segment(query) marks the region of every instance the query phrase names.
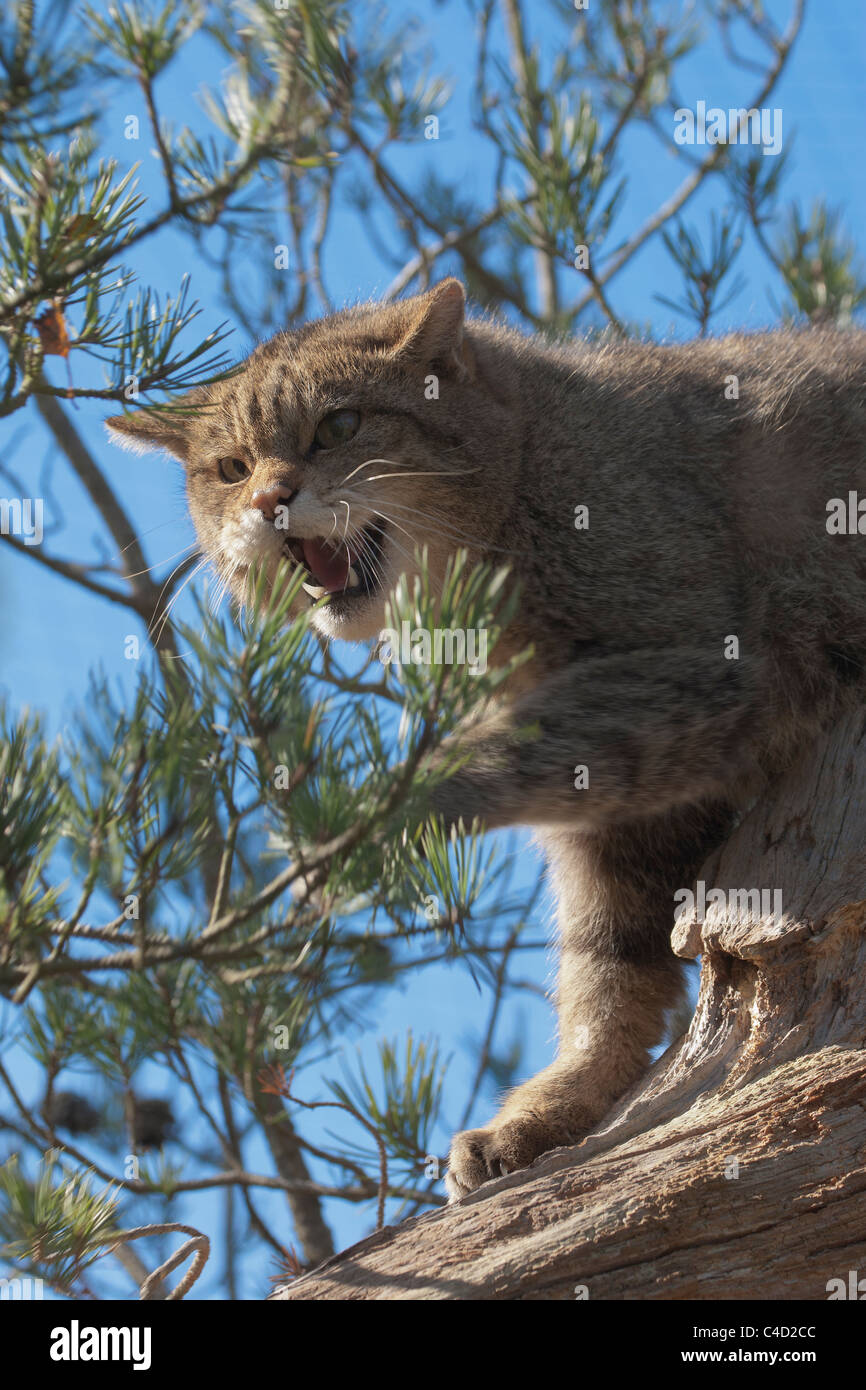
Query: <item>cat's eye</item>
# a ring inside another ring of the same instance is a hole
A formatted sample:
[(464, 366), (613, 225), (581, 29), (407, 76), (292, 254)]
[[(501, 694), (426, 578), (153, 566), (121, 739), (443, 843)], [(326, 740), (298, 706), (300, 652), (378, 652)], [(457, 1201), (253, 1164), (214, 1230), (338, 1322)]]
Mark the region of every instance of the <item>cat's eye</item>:
[(351, 409), (340, 409), (325, 415), (319, 422), (314, 437), (314, 444), (321, 449), (332, 449), (349, 441), (357, 432), (360, 426), (361, 418), (359, 412)]
[(218, 469), (222, 481), (228, 484), (235, 484), (249, 476), (251, 471), (247, 464), (236, 458), (223, 458), (218, 461)]

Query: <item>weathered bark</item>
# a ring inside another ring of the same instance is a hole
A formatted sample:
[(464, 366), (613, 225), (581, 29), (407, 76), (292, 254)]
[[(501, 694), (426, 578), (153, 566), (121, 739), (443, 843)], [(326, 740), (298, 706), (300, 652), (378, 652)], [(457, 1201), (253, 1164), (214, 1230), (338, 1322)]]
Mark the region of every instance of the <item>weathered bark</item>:
[(703, 956), (700, 994), (691, 1027), (581, 1145), (548, 1154), (528, 1170), (490, 1183), (460, 1203), (376, 1234), (272, 1295), (281, 1299), (573, 1299), (584, 1290), (591, 1299), (827, 1299), (829, 1280), (866, 1275), (866, 719), (861, 713), (842, 722), (805, 763), (779, 781), (700, 874), (706, 884), (727, 890), (780, 889), (783, 913), (778, 920), (708, 907), (703, 923), (677, 923), (673, 948), (685, 957)]

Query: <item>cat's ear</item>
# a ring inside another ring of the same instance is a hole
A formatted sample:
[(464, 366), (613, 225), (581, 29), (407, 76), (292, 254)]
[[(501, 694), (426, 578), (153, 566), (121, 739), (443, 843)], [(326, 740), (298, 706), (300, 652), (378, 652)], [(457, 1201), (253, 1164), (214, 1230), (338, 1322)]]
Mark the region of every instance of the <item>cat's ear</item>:
[(401, 336), (389, 355), (421, 367), (432, 367), (437, 365), (462, 377), (475, 375), (473, 359), (464, 335), (465, 295), (462, 283), (451, 276), (425, 293), (405, 302)]
[(166, 451), (185, 461), (188, 442), (182, 417), (161, 412), (153, 413), (142, 409), (134, 412), (105, 419), (105, 425), (113, 442), (133, 453), (140, 454), (157, 450)]
[(162, 408), (155, 410), (141, 409), (106, 419), (105, 425), (113, 442), (130, 451), (139, 454), (152, 451), (166, 451), (184, 462), (188, 460), (194, 423), (209, 400), (209, 393), (204, 388), (197, 388), (176, 402), (177, 410)]

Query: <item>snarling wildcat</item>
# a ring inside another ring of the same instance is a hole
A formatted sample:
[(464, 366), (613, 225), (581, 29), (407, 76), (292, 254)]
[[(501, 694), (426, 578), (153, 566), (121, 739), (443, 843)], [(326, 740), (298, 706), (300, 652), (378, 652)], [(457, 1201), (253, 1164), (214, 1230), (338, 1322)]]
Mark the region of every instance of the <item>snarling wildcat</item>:
[(535, 655), (510, 682), (495, 711), (471, 731), (472, 760), (439, 787), (435, 808), (447, 821), (537, 828), (557, 897), (560, 946), (558, 1057), (511, 1093), (490, 1125), (455, 1137), (447, 1181), (452, 1198), (584, 1136), (640, 1075), (682, 988), (681, 968), (670, 948), (675, 892), (692, 884), (705, 857), (726, 838), (747, 801), (866, 689), (866, 339), (860, 331), (794, 330), (662, 346), (632, 341), (558, 343), (526, 337), (485, 316), (466, 318), (462, 286), (451, 278), (413, 299), (355, 307), (276, 337), (253, 351), (240, 374), (193, 396), (208, 408), (177, 417), (139, 411), (108, 422), (133, 447), (165, 447), (185, 463), (189, 504), (202, 549), (239, 596), (248, 566), (289, 557), (308, 572), (300, 603), (331, 595), (314, 619), (326, 638), (375, 639), (384, 623), (384, 598), (400, 572), (413, 573), (412, 540), (426, 544), (434, 581), (459, 543), (474, 563), (507, 553), (520, 604), (494, 655), (501, 662), (532, 643)]

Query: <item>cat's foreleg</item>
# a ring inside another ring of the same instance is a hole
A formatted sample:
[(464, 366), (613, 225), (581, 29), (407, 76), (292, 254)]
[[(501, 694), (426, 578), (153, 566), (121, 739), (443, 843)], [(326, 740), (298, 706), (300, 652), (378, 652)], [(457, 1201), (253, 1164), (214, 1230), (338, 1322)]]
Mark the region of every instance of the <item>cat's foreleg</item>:
[(489, 1126), (456, 1135), (452, 1145), (446, 1183), (453, 1201), (488, 1180), (524, 1167), (549, 1149), (579, 1141), (647, 1067), (650, 1049), (662, 1039), (667, 1013), (679, 1002), (683, 968), (670, 949), (675, 888), (689, 885), (706, 855), (730, 828), (731, 810), (722, 806), (688, 807), (654, 821), (584, 835), (551, 831), (544, 837), (558, 900), (560, 963), (558, 990), (559, 1040), (557, 1060), (511, 1092)]

